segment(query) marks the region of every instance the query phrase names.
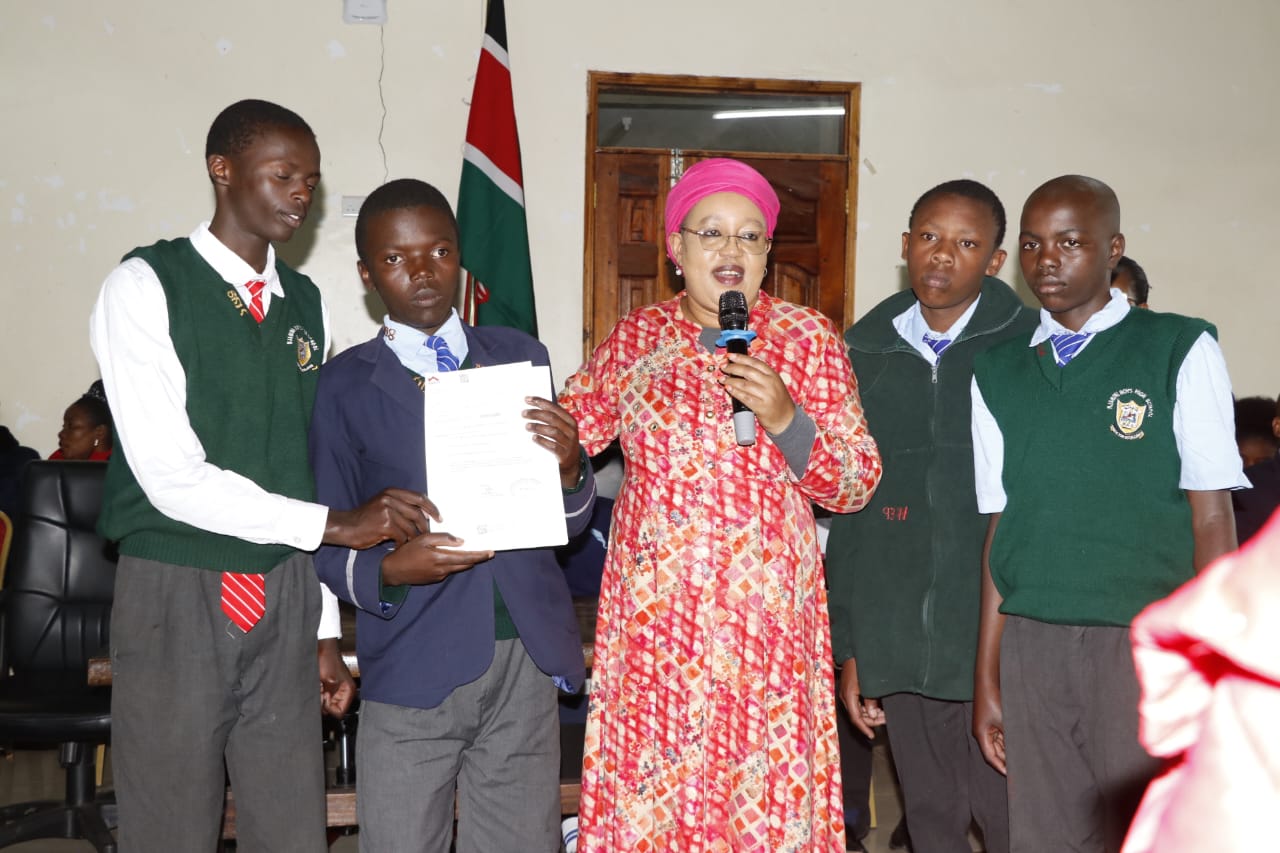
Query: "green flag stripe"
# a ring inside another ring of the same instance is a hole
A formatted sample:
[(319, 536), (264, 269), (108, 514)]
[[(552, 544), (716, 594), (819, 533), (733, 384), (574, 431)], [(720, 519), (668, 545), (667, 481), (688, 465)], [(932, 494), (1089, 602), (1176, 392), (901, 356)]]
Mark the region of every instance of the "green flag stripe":
[(458, 210), (462, 265), (489, 291), (489, 300), (477, 307), (477, 325), (505, 325), (521, 329), (537, 336), (526, 216), (524, 208), (502, 191), (472, 163), (464, 160), (458, 198), (467, 200)]

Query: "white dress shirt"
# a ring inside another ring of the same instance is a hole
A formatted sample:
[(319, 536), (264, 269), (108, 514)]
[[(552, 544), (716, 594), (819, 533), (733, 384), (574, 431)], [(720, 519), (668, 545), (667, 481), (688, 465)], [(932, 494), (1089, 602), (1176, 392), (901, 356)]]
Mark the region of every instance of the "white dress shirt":
[[(282, 544), (313, 552), (321, 543), (329, 508), (267, 492), (250, 479), (207, 462), (203, 446), (191, 426), (186, 409), (185, 373), (170, 337), (166, 296), (157, 276), (147, 262), (134, 257), (121, 263), (106, 278), (90, 318), (90, 340), (112, 409), (116, 442), (123, 448), (132, 472), (150, 503), (165, 516), (210, 532), (232, 536), (257, 544)], [(206, 221), (189, 236), (199, 255), (248, 303), (248, 281), (265, 280), (261, 306), (266, 314), (273, 298), (286, 298), (275, 268), (275, 253), (269, 245), (265, 271), (259, 273), (211, 234)], [(321, 584), (323, 604), (320, 638), (341, 636), (336, 598)], [(326, 347), (330, 341), (328, 311), (321, 301)]]
[(946, 332), (939, 333), (932, 330), (923, 316), (919, 301), (914, 302), (911, 307), (893, 319), (892, 323), (900, 336), (922, 355), (932, 365), (936, 365), (939, 355), (923, 340), (926, 333), (934, 339), (947, 339), (953, 342), (961, 335), (975, 312), (981, 297), (980, 295)]
[[(1173, 430), (1181, 462), (1180, 489), (1204, 491), (1248, 487), (1235, 439), (1234, 410), (1230, 381), (1222, 351), (1213, 336), (1206, 332), (1192, 345), (1179, 370), (1176, 382), (1177, 399), (1173, 410)], [(1007, 498), (1002, 484), (1004, 445), (1003, 435), (985, 403), (975, 378), (971, 385), (976, 488), (979, 512), (987, 513), (1003, 512)], [(1132, 308), (1123, 292), (1112, 288), (1110, 301), (1082, 325), (1081, 332), (1098, 333), (1117, 325)], [(1047, 310), (1041, 309), (1040, 322), (1027, 345), (1034, 348), (1054, 334), (1072, 332), (1053, 319)], [(1092, 341), (1090, 337), (1076, 353), (1076, 359)]]

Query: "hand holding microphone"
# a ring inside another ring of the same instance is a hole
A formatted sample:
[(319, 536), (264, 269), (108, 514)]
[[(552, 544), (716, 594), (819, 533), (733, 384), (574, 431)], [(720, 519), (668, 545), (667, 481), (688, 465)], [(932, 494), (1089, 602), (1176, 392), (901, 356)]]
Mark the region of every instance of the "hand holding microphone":
[(755, 444), (757, 418), (767, 431), (777, 436), (789, 426), (795, 414), (795, 404), (781, 377), (766, 363), (747, 354), (748, 345), (757, 335), (747, 328), (749, 313), (743, 292), (730, 290), (722, 293), (719, 300), (719, 318), (721, 334), (716, 344), (725, 348), (734, 357), (724, 369), (724, 376), (721, 380), (732, 397), (735, 437), (738, 444), (745, 446)]

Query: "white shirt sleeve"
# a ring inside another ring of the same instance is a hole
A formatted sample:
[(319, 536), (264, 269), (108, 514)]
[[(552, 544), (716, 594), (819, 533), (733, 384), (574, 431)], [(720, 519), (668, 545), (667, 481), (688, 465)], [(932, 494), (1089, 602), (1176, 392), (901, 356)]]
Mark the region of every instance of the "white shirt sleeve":
[(971, 399), (972, 403), (971, 428), (973, 438), (976, 494), (979, 512), (986, 514), (1003, 512), (1007, 499), (1002, 483), (1004, 444), (1002, 432), (986, 405), (975, 378), (971, 380)]
[(339, 606), (337, 597), (326, 584), (320, 582), (317, 576), (317, 581), (320, 585), (322, 596), (322, 608), (317, 639), (338, 638), (342, 637)]
[[(338, 638), (342, 636), (338, 597), (317, 577), (322, 595), (322, 609), (317, 639)], [(322, 299), (321, 304), (325, 352), (322, 357), (327, 359), (328, 352), (332, 347), (330, 316), (327, 304)], [(320, 534), (323, 536), (323, 526)]]
[(1179, 370), (1176, 382), (1177, 399), (1173, 410), (1173, 429), (1181, 462), (1180, 487), (1185, 490), (1209, 490), (1249, 488), (1235, 438), (1234, 409), (1231, 385), (1223, 354), (1217, 341), (1207, 332), (1201, 335), (1190, 349)]

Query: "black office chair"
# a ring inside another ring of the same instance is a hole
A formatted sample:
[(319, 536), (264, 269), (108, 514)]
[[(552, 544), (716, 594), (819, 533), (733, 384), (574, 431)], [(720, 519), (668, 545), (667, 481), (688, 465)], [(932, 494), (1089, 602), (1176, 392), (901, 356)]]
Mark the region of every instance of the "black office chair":
[(96, 531), (106, 465), (99, 462), (36, 461), (25, 467), (22, 488), (24, 507), (17, 525), (0, 600), (0, 746), (59, 747), (59, 760), (67, 775), (64, 801), (29, 802), (0, 808), (0, 848), (38, 838), (78, 838), (87, 840), (101, 853), (115, 853), (117, 847), (110, 831), (117, 824), (114, 799), (96, 795), (95, 752), (98, 745), (107, 743), (110, 735), (110, 688), (90, 688), (87, 683), (87, 661), (107, 647), (115, 571), (114, 555)]

